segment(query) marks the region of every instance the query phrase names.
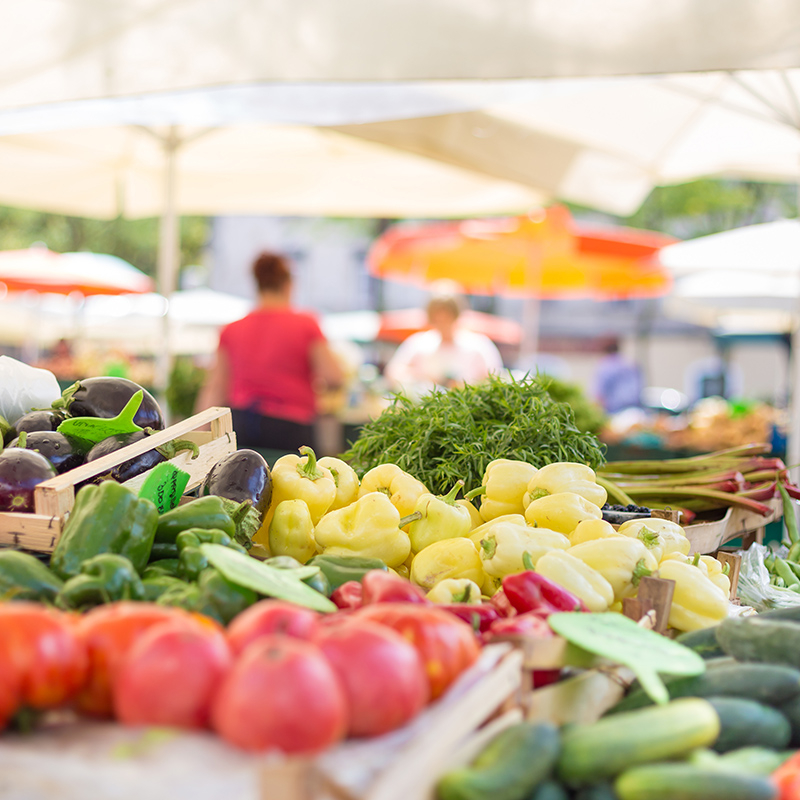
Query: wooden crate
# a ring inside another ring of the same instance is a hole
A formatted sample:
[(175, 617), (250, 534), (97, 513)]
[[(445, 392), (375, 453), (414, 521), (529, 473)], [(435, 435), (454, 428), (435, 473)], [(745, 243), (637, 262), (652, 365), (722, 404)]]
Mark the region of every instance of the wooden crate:
[[(14, 546), (37, 552), (52, 552), (59, 537), (66, 518), (74, 503), (76, 485), (97, 476), (126, 461), (176, 439), (189, 439), (199, 446), (199, 455), (194, 459), (189, 451), (182, 452), (170, 461), (177, 467), (189, 473), (190, 477), (186, 492), (190, 491), (201, 483), (214, 463), (236, 449), (236, 438), (233, 429), (230, 409), (222, 407), (213, 407), (108, 455), (39, 484), (34, 491), (34, 513), (0, 512), (0, 546)], [(137, 490), (149, 473), (144, 473), (125, 483)], [(210, 425), (210, 430), (199, 430)]]
[(691, 553), (712, 554), (726, 543), (734, 539), (742, 537), (744, 547), (748, 547), (753, 541), (762, 541), (765, 525), (782, 517), (782, 499), (778, 497), (764, 502), (771, 508), (771, 513), (766, 517), (740, 507), (730, 507), (720, 520), (700, 523), (684, 526), (684, 531), (692, 546)]
[(522, 717), (517, 705), (521, 674), (521, 653), (506, 644), (485, 647), (478, 662), (441, 697), (404, 728), (378, 738), (348, 741), (313, 759), (248, 754), (229, 746), (211, 733), (148, 728), (128, 728), (112, 723), (58, 718), (31, 735), (5, 734), (0, 738), (0, 796), (6, 800), (83, 800), (93, 797), (121, 800), (220, 800), (433, 800), (435, 783), (447, 768), (472, 755), (502, 726)]

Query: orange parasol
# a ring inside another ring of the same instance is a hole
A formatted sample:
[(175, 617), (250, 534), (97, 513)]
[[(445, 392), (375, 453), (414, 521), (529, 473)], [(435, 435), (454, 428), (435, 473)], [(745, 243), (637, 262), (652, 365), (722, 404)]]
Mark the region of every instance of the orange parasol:
[(390, 228), (375, 241), (368, 255), (369, 271), (377, 277), (407, 281), (426, 286), (440, 279), (456, 281), (467, 294), (513, 295), (546, 299), (587, 299), (608, 300), (662, 296), (670, 289), (671, 279), (668, 271), (650, 257), (662, 247), (677, 240), (661, 233), (627, 228), (599, 228), (576, 224), (565, 207), (553, 206), (535, 215), (510, 218), (496, 218), (427, 224), (402, 224)]

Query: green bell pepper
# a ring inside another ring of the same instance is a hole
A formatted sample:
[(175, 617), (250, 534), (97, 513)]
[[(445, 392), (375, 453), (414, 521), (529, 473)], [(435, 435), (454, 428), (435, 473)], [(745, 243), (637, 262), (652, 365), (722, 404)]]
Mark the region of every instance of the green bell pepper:
[(156, 543), (175, 544), (178, 534), (185, 530), (198, 528), (220, 530), (224, 531), (229, 537), (234, 538), (236, 531), (236, 525), (229, 512), (229, 506), (218, 496), (209, 495), (191, 500), (163, 514), (159, 518), (154, 539)]
[(252, 590), (239, 586), (228, 580), (212, 566), (203, 570), (197, 583), (176, 584), (166, 589), (156, 600), (158, 605), (175, 606), (211, 617), (225, 626), (239, 613), (257, 601), (258, 595)]
[(157, 509), (151, 501), (141, 498), (132, 490), (124, 485), (108, 480), (96, 485), (86, 485), (78, 491), (73, 508), (68, 517), (51, 557), (50, 567), (59, 576), (66, 579), (78, 575), (83, 562), (97, 555), (108, 553), (121, 555), (129, 559), (137, 572), (141, 572), (149, 561), (158, 519)]
[[(321, 568), (317, 567), (317, 573), (307, 578), (303, 578), (302, 582), (329, 598), (332, 593), (330, 582)], [(266, 559), (263, 563), (276, 568), (290, 570), (299, 568), (303, 569), (306, 566), (316, 566), (314, 565), (304, 565), (296, 559), (290, 556), (276, 556), (271, 558)]]
[(80, 573), (66, 581), (56, 598), (56, 605), (65, 609), (81, 609), (120, 600), (143, 600), (145, 596), (144, 587), (131, 561), (122, 555), (110, 553), (104, 553), (86, 560), (82, 565)]
[(198, 579), (202, 571), (210, 566), (207, 558), (200, 548), (201, 544), (206, 543), (219, 544), (246, 554), (245, 549), (234, 541), (224, 530), (196, 528), (181, 531), (177, 536), (176, 542), (179, 554), (179, 562), (176, 572), (178, 578), (191, 581)]
[(166, 592), (173, 589), (183, 589), (190, 586), (190, 585), (176, 577), (165, 574), (145, 576), (142, 580), (142, 584), (144, 589), (144, 600), (150, 602), (154, 602), (160, 598)]
[(327, 578), (332, 592), (347, 581), (356, 581), (360, 582), (366, 572), (377, 569), (388, 571), (387, 565), (379, 559), (356, 556), (339, 556), (322, 554), (312, 557), (305, 566), (317, 566)]
[(178, 577), (179, 558), (173, 558), (171, 559), (163, 559), (156, 562), (152, 562), (146, 567), (142, 573), (142, 578), (144, 579), (162, 576)]
[(178, 555), (177, 545), (174, 543), (164, 543), (154, 542), (152, 547), (149, 561), (151, 564), (163, 560), (168, 560), (177, 559)]
[(0, 600), (27, 600), (45, 602), (52, 602), (63, 586), (63, 581), (54, 574), (49, 568), (33, 555), (14, 550), (0, 550)]

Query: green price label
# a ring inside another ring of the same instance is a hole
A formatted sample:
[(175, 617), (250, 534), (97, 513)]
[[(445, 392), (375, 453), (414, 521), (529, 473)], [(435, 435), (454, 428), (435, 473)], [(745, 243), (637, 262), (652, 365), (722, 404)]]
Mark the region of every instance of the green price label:
[(151, 500), (156, 506), (160, 514), (176, 507), (186, 488), (190, 477), (189, 473), (179, 469), (169, 462), (162, 462), (152, 469), (139, 490), (139, 497)]
[(116, 417), (109, 418), (87, 417), (71, 417), (60, 423), (57, 429), (62, 434), (73, 437), (88, 443), (95, 444), (111, 436), (137, 432), (143, 429), (132, 421), (143, 400), (143, 393), (140, 389), (130, 399), (126, 405)]

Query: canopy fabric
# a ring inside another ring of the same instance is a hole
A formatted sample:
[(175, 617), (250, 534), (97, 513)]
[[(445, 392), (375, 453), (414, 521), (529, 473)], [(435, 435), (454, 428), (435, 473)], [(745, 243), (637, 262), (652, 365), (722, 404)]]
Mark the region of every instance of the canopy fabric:
[(670, 289), (669, 272), (647, 259), (674, 239), (663, 234), (629, 229), (584, 229), (573, 221), (565, 208), (557, 206), (532, 217), (464, 221), (456, 223), (400, 225), (390, 228), (375, 241), (368, 255), (368, 265), (373, 276), (409, 281), (425, 286), (444, 279), (455, 280), (467, 293), (527, 296), (543, 299), (591, 298), (601, 300), (661, 296)]
[(195, 0), (105, 0), (98, 2), (59, 0), (1, 0), (0, 5), (0, 108), (17, 108), (46, 103), (255, 82), (319, 83), (358, 81), (485, 80), (755, 68), (775, 68), (800, 65), (800, 8), (791, 0), (664, 0), (658, 3), (624, 0), (408, 0), (398, 4), (367, 0)]

